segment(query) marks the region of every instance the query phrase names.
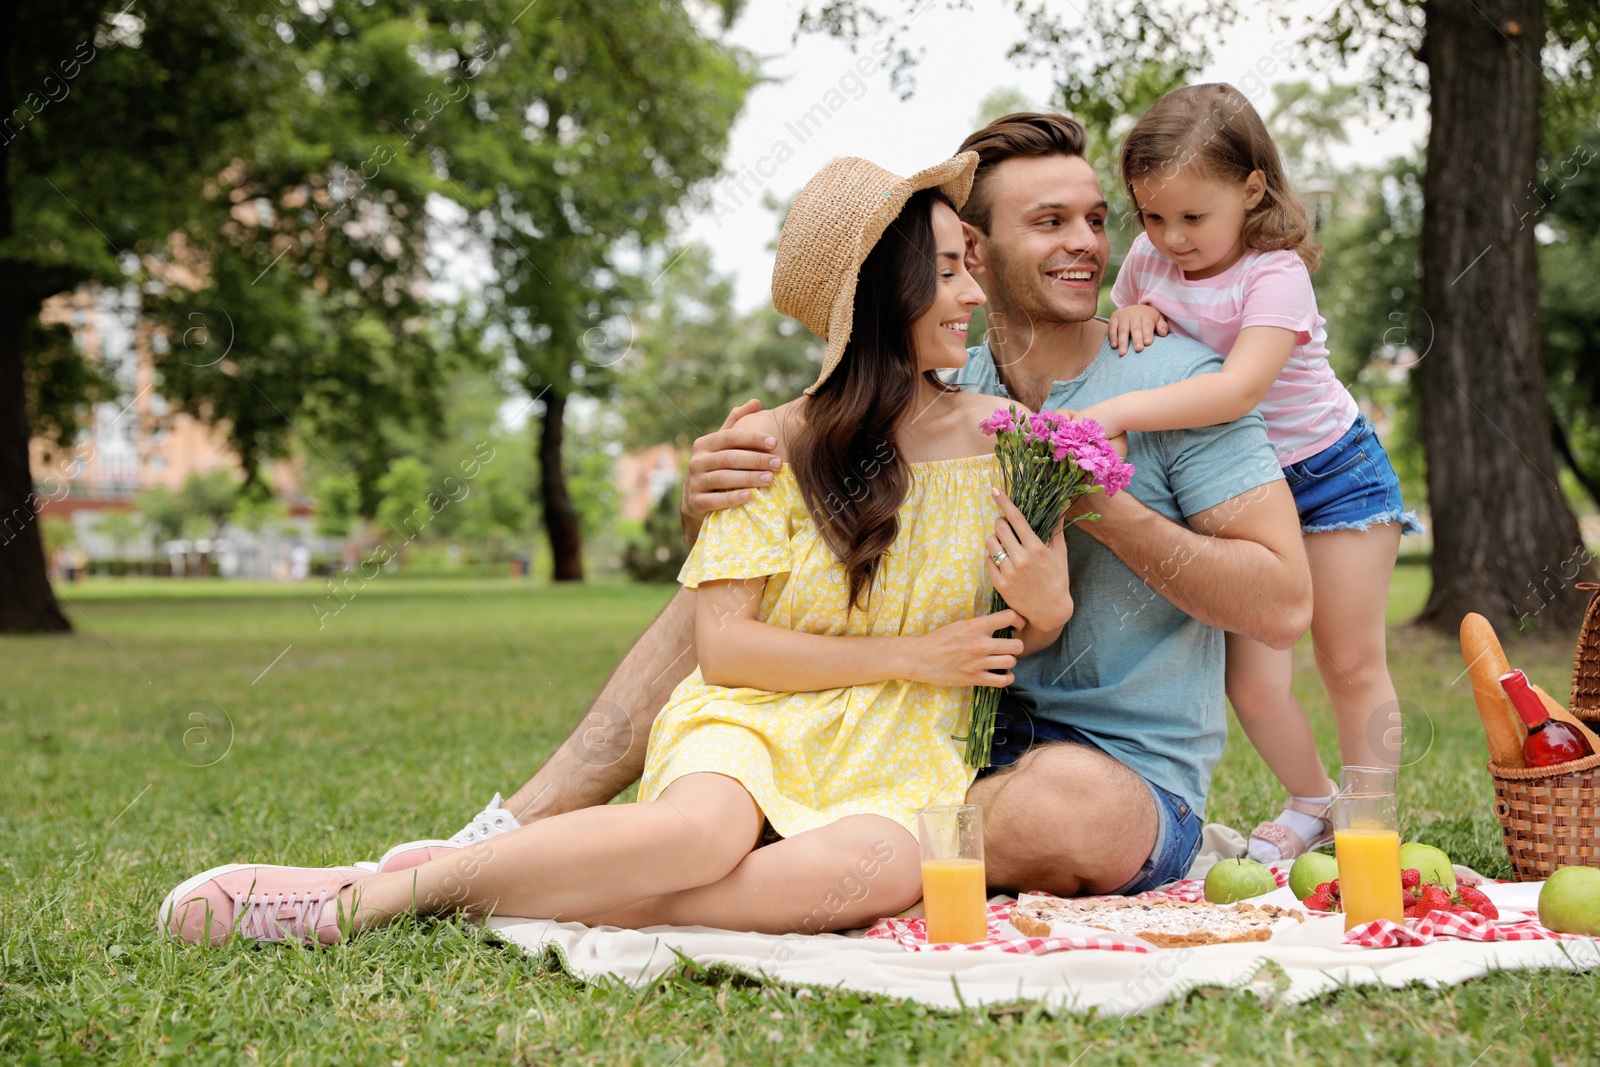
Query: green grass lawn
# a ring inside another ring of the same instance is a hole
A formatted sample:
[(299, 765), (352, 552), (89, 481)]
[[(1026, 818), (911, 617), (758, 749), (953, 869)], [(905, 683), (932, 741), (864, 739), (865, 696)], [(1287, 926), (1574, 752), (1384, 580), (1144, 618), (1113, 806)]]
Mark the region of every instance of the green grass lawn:
[[(1503, 974), (1440, 990), (1349, 990), (1300, 1007), (1271, 1006), (1250, 995), (1209, 989), (1129, 1020), (1043, 1014), (1026, 1005), (948, 1014), (882, 998), (775, 986), (724, 973), (677, 974), (640, 989), (588, 986), (460, 921), (406, 921), (333, 950), (181, 948), (154, 936), (155, 906), (177, 880), (218, 862), (253, 860), (321, 865), (372, 857), (406, 837), (449, 835), (497, 789), (510, 792), (561, 739), (607, 671), (668, 596), (666, 587), (553, 588), (507, 582), (406, 581), (383, 576), (318, 627), (321, 590), (210, 582), (109, 582), (65, 589), (78, 633), (72, 638), (0, 639), (0, 800), (5, 828), (0, 866), (0, 1063), (145, 1062), (288, 1064), (396, 1064), (1067, 1063), (1506, 1064), (1595, 1061), (1600, 1055), (1600, 974)], [(1395, 626), (1390, 661), (1407, 712), (1403, 829), (1489, 874), (1506, 875), (1480, 729), (1454, 640)], [(1278, 788), (1237, 730), (1217, 773), (1208, 817), (1243, 828), (1276, 810)], [(1515, 644), (1510, 656), (1554, 694), (1566, 690), (1571, 647)], [(1305, 645), (1297, 679), (1330, 765), (1338, 762), (1332, 722)], [(1426, 571), (1406, 566), (1394, 581), (1392, 620), (1414, 615), (1426, 591)]]

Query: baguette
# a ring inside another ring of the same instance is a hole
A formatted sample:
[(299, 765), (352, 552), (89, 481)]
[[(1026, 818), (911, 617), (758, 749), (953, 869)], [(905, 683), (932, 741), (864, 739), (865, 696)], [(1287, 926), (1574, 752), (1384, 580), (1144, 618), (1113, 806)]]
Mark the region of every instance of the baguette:
[(1511, 669), (1492, 625), (1481, 614), (1469, 613), (1463, 619), (1460, 630), (1462, 654), (1467, 667), (1477, 708), (1488, 742), (1491, 761), (1506, 768), (1524, 768), (1523, 743), (1527, 734), (1526, 726), (1499, 682), (1500, 677)]
[(1594, 752), (1600, 752), (1600, 737), (1585, 723), (1574, 715), (1568, 708), (1557, 701), (1539, 686), (1531, 685), (1532, 690), (1541, 698), (1550, 716), (1575, 728), (1588, 740)]

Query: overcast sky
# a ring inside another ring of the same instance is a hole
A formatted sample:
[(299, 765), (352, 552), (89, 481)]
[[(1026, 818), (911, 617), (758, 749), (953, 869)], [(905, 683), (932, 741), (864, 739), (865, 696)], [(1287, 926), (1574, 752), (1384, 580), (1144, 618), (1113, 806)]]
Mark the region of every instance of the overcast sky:
[[(1052, 82), (1048, 68), (1031, 68), (1006, 58), (1007, 49), (1024, 35), (1021, 22), (996, 0), (971, 0), (971, 11), (947, 11), (945, 0), (937, 0), (914, 21), (909, 39), (925, 52), (915, 72), (916, 94), (903, 102), (867, 41), (858, 53), (831, 39), (812, 34), (792, 42), (797, 10), (782, 0), (753, 0), (726, 39), (767, 58), (763, 69), (779, 82), (755, 86), (732, 133), (726, 166), (730, 176), (714, 186), (713, 206), (689, 216), (683, 236), (710, 245), (717, 270), (735, 275), (741, 309), (767, 302), (777, 217), (761, 205), (763, 190), (786, 201), (824, 164), (842, 155), (860, 155), (904, 175), (951, 155), (974, 125), (981, 101), (995, 89), (1015, 89), (1040, 106), (1050, 102)], [(1282, 30), (1271, 11), (1311, 14), (1326, 6), (1327, 0), (1292, 0), (1286, 2), (1240, 4), (1248, 13), (1213, 50), (1214, 61), (1201, 78), (1239, 84), (1263, 110), (1271, 103), (1270, 88), (1250, 80), (1262, 60), (1273, 73), (1260, 81), (1326, 80), (1295, 58), (1299, 29)], [(1426, 118), (1414, 117), (1359, 131), (1336, 157), (1340, 163), (1377, 163), (1419, 145), (1426, 132)], [(1059, 0), (1064, 12), (1072, 12), (1071, 0)], [(872, 73), (860, 78), (858, 61)]]

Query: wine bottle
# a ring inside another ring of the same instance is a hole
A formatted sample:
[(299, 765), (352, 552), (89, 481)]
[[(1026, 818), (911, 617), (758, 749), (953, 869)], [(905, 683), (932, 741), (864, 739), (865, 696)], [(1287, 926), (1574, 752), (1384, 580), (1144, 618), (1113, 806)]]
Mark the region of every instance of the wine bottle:
[(1499, 682), (1528, 727), (1528, 735), (1523, 744), (1524, 761), (1527, 767), (1545, 767), (1580, 759), (1593, 754), (1593, 749), (1585, 737), (1566, 723), (1551, 718), (1541, 699), (1532, 689), (1524, 673), (1518, 668), (1500, 676)]

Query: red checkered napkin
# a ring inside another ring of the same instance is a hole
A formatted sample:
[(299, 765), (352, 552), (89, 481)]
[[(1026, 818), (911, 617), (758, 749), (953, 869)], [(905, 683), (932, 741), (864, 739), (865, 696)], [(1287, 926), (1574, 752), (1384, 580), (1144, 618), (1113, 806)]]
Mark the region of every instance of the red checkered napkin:
[[(1143, 953), (1158, 950), (1135, 939), (1111, 934), (1104, 936), (1040, 937), (1023, 937), (1007, 923), (1014, 901), (989, 904), (987, 917), (988, 937), (985, 942), (965, 943), (931, 943), (927, 941), (925, 919), (917, 917), (892, 917), (881, 919), (866, 931), (864, 937), (893, 940), (909, 951), (984, 951), (1039, 955), (1057, 951), (1092, 949), (1111, 951)], [(1192, 879), (1177, 882), (1162, 888), (1138, 894), (1135, 899), (1150, 900), (1171, 899), (1190, 903), (1203, 901), (1204, 881)], [(1280, 887), (1287, 884), (1287, 875), (1274, 871)], [(1121, 899), (1109, 896), (1095, 899)]]
[(1559, 933), (1549, 930), (1539, 923), (1536, 912), (1525, 910), (1514, 912), (1499, 920), (1492, 920), (1477, 914), (1456, 914), (1437, 910), (1420, 919), (1408, 919), (1403, 925), (1383, 919), (1360, 925), (1346, 932), (1344, 943), (1373, 948), (1415, 947), (1443, 940), (1461, 940), (1485, 942), (1506, 941), (1595, 940), (1584, 935)]
[(865, 932), (865, 937), (891, 939), (909, 951), (984, 951), (1036, 955), (1065, 950), (1088, 949), (1141, 953), (1153, 950), (1154, 946), (1143, 946), (1109, 934), (1104, 937), (1020, 937), (1008, 922), (1013, 902), (987, 905), (988, 938), (985, 942), (963, 943), (928, 943), (926, 933), (926, 920), (919, 917), (892, 917), (881, 919)]

